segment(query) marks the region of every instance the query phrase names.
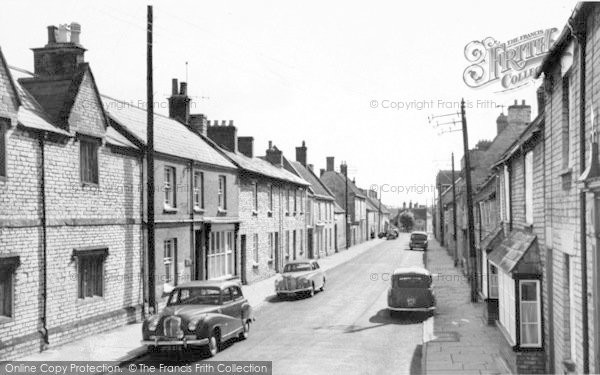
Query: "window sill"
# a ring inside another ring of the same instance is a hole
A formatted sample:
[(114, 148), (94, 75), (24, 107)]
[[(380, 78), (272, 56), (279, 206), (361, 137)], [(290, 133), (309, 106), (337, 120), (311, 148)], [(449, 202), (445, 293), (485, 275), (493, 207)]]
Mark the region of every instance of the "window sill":
[(0, 316), (0, 324), (9, 323), (14, 321), (14, 318), (12, 317), (4, 316)]
[(82, 187), (99, 188), (99, 183), (89, 182), (83, 182), (82, 180), (81, 185)]
[(105, 300), (106, 299), (102, 296), (92, 296), (94, 297), (77, 298), (77, 304), (87, 304), (99, 302), (104, 302)]
[(289, 212), (285, 212), (285, 216), (290, 216), (290, 213)]
[(562, 177), (564, 177), (571, 174), (572, 172), (572, 168), (570, 167), (566, 168), (564, 168), (564, 169), (558, 172), (558, 175)]
[(173, 214), (177, 213), (178, 210), (177, 209), (167, 205), (164, 205), (163, 209), (163, 213), (168, 214)]
[(0, 176), (0, 182), (6, 182), (8, 180), (7, 176)]
[(273, 264), (274, 260), (275, 259), (269, 258), (267, 261), (268, 264)]
[(223, 215), (227, 214), (227, 210), (226, 209), (218, 208), (217, 213), (219, 215)]
[(253, 262), (252, 267), (253, 269), (257, 269), (259, 268), (259, 264), (255, 262)]
[(252, 210), (252, 216), (258, 216), (258, 211), (256, 210)]
[(298, 214), (295, 212), (293, 212), (293, 216), (296, 216)]
[(193, 211), (195, 212), (193, 213), (200, 214), (204, 214), (205, 210), (202, 208), (198, 207), (194, 207)]
[(273, 217), (273, 213), (270, 209), (268, 212), (267, 210), (267, 216), (269, 217)]

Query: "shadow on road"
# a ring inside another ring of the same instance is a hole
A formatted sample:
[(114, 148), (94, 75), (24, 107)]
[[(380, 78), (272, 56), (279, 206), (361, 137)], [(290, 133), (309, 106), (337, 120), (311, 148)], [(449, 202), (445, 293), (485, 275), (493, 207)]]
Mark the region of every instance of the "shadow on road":
[(422, 345), (417, 345), (415, 348), (411, 361), (410, 371), (410, 375), (418, 375), (422, 374)]

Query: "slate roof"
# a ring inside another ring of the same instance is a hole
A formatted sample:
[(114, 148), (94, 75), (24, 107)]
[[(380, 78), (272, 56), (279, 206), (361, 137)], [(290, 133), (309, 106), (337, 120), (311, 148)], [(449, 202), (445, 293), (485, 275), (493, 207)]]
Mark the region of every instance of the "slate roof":
[[(347, 181), (348, 189), (349, 192), (353, 192), (357, 197), (362, 198), (366, 198), (366, 197), (359, 187), (357, 187), (350, 179), (346, 177)], [(332, 178), (336, 179), (342, 183), (343, 185), (345, 182), (345, 176), (340, 173), (341, 172), (333, 171), (325, 171), (324, 175), (322, 177), (328, 178)]]
[(288, 171), (282, 167), (278, 167), (259, 157), (250, 158), (240, 153), (236, 153), (226, 150), (221, 151), (228, 157), (240, 168), (249, 172), (276, 179), (289, 182), (303, 186), (310, 186), (308, 182)]
[(290, 161), (286, 159), (290, 165), (297, 173), (300, 177), (310, 183), (310, 188), (315, 195), (320, 198), (330, 200), (334, 200), (333, 194), (329, 190), (319, 178), (308, 168), (303, 165), (299, 162), (295, 161)]
[(504, 233), (503, 226), (499, 225), (495, 230), (487, 234), (481, 241), (479, 246), (481, 250), (484, 250), (489, 253), (492, 250), (502, 241), (504, 240)]
[(366, 207), (368, 211), (379, 211), (379, 203), (372, 198), (367, 196), (366, 201)]
[[(202, 137), (193, 132), (180, 122), (159, 114), (154, 114), (154, 145), (155, 151), (165, 154), (228, 168), (235, 168), (234, 164), (216, 150)], [(146, 145), (147, 119), (147, 111), (131, 104), (103, 95), (102, 99), (105, 110), (110, 118), (142, 144)]]
[(496, 265), (506, 273), (510, 274), (514, 272), (521, 273), (541, 273), (541, 265), (537, 243), (537, 238), (534, 234), (521, 231), (512, 231), (488, 256), (489, 261)]
[(338, 201), (334, 201), (334, 213), (345, 213), (345, 210), (336, 202)]

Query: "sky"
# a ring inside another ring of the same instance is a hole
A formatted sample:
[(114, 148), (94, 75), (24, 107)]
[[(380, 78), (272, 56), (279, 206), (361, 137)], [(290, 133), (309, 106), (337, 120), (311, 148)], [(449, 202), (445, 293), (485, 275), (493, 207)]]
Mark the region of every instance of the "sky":
[[(516, 100), (532, 104), (532, 114), (536, 116), (535, 90), (540, 84), (539, 80), (509, 92), (502, 92), (498, 84), (476, 89), (466, 86), (462, 74), (470, 64), (465, 57), (465, 45), (491, 37), (502, 42), (539, 30), (557, 28), (556, 37), (563, 28), (575, 4), (571, 1), (505, 1), (501, 2), (453, 1), (402, 2), (398, 1), (154, 1), (25, 1), (4, 0), (0, 21), (0, 45), (9, 65), (33, 71), (33, 55), (30, 48), (41, 47), (47, 43), (46, 26), (77, 22), (82, 26), (81, 41), (100, 90), (104, 94), (144, 106), (146, 95), (146, 5), (154, 5), (154, 87), (156, 112), (168, 114), (167, 98), (170, 94), (172, 77), (188, 82), (188, 92), (192, 99), (192, 113), (203, 113), (213, 120), (234, 120), (239, 136), (254, 136), (255, 155), (264, 155), (269, 139), (289, 158), (295, 158), (295, 148), (305, 141), (308, 149), (308, 162), (318, 170), (325, 167), (326, 156), (334, 156), (337, 170), (342, 160), (347, 162), (350, 176), (362, 188), (379, 190), (384, 204), (400, 207), (404, 201), (431, 204), (437, 170), (450, 168), (450, 155), (454, 151), (458, 170), (463, 151), (462, 132), (443, 133), (427, 118), (458, 112), (461, 98), (469, 105), (466, 114), (470, 148), (481, 139), (491, 139), (495, 136), (497, 115)], [(453, 121), (457, 116), (438, 117), (437, 122)]]

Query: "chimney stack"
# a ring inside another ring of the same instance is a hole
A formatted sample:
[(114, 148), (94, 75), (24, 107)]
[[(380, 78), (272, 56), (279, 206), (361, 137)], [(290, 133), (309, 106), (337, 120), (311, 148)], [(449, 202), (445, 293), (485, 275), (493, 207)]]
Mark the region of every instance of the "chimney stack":
[(47, 27), (48, 42), (44, 47), (32, 49), (34, 54), (34, 71), (36, 76), (43, 78), (58, 76), (68, 76), (76, 73), (80, 64), (85, 63), (84, 56), (86, 50), (80, 46), (80, 42), (81, 26), (74, 22), (69, 25), (63, 24), (58, 27), (52, 25)]
[(277, 148), (277, 147), (273, 145), (272, 141), (269, 141), (269, 147), (266, 151), (266, 157), (267, 161), (274, 165), (278, 167), (282, 167), (283, 165), (283, 156), (282, 151)]
[(412, 209), (413, 207), (412, 199), (409, 203), (409, 209)]
[(325, 169), (321, 168), (320, 171), (320, 177), (322, 177), (324, 175), (325, 171)]
[(296, 161), (300, 163), (304, 166), (306, 167), (307, 165), (307, 148), (305, 144), (305, 141), (302, 141), (302, 145), (300, 147), (296, 147)]
[(498, 117), (496, 121), (497, 125), (497, 135), (504, 131), (508, 125), (508, 121), (506, 116), (502, 113), (498, 116)]
[(513, 105), (508, 107), (508, 123), (512, 125), (517, 124), (522, 124), (531, 122), (531, 106), (525, 104), (525, 100), (522, 101), (522, 104), (518, 104), (517, 100), (515, 100)]
[(237, 131), (236, 127), (232, 124), (229, 126), (225, 126), (226, 121), (222, 121), (223, 126), (219, 126), (217, 120), (213, 120), (214, 125), (208, 125), (207, 130), (207, 136), (212, 140), (219, 146), (231, 152), (237, 153), (238, 149), (238, 144)]
[(189, 118), (189, 128), (197, 134), (200, 134), (204, 136), (207, 136), (207, 124), (209, 120), (207, 120), (205, 115), (203, 114), (191, 114)]
[(347, 176), (347, 164), (343, 163), (340, 166), (340, 173), (345, 176)]
[(308, 169), (313, 172), (314, 172), (314, 165), (312, 164), (308, 164)]
[(406, 202), (403, 202), (403, 210), (406, 210)]
[(254, 141), (253, 137), (249, 136), (245, 136), (243, 137), (238, 137), (238, 151), (244, 155), (250, 158), (254, 158), (253, 149), (253, 141)]
[(178, 81), (177, 79), (172, 79), (172, 96), (168, 98), (169, 104), (169, 117), (182, 123), (188, 126), (190, 119), (190, 103), (191, 99), (187, 95), (187, 82), (181, 82), (179, 92), (177, 87)]
[(334, 171), (334, 157), (332, 156), (328, 156), (330, 157), (326, 157), (326, 170), (329, 171)]

